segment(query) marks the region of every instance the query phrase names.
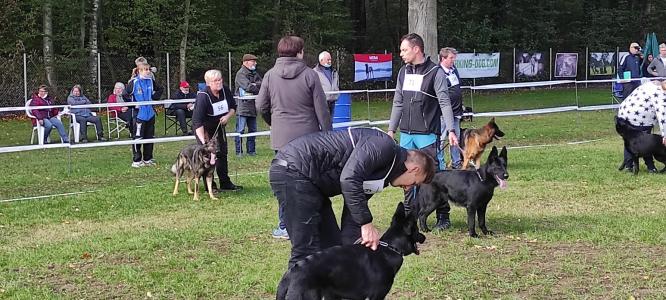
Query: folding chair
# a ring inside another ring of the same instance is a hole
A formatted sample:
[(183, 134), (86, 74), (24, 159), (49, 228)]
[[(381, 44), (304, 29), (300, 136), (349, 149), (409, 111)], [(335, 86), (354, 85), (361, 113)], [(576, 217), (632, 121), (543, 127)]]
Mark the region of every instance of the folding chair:
[[(180, 129), (178, 121), (175, 115), (173, 110), (170, 109), (171, 103), (166, 103), (168, 104), (164, 104), (165, 109), (164, 120), (165, 135), (167, 135), (169, 129), (174, 128), (174, 131), (177, 136), (178, 134), (178, 130)], [(191, 119), (190, 117), (186, 117), (186, 123), (188, 128), (191, 128), (192, 124), (191, 123)]]
[[(80, 139), (80, 126), (82, 125), (77, 122), (75, 114), (67, 112), (67, 113), (70, 117), (70, 123), (68, 135), (69, 136), (73, 135), (72, 134), (73, 132), (74, 140), (77, 144), (78, 143)], [(96, 136), (97, 136), (97, 132), (96, 123), (86, 122), (86, 126), (93, 126), (95, 129)], [(94, 112), (90, 112), (93, 116), (97, 116), (98, 115)], [(87, 139), (87, 135), (85, 138)], [(99, 139), (99, 137), (96, 138)]]
[[(44, 126), (40, 124), (35, 116), (31, 112), (31, 110), (37, 108), (30, 106), (32, 99), (28, 99), (25, 104), (25, 108), (26, 114), (29, 118), (35, 120), (35, 125), (33, 125), (32, 130), (30, 141), (31, 144), (35, 144), (34, 143), (35, 136), (39, 145), (44, 145), (44, 138), (45, 130)], [(61, 119), (60, 115), (56, 118)], [(47, 140), (51, 139), (47, 136)], [(56, 128), (53, 125), (52, 128)], [(61, 141), (62, 143), (62, 136)]]
[(107, 125), (109, 129), (109, 139), (111, 139), (112, 135), (115, 133), (117, 137), (116, 139), (120, 139), (120, 132), (124, 130), (129, 134), (127, 135), (131, 137), (130, 129), (126, 121), (118, 117), (118, 112), (114, 110), (108, 110), (107, 117)]

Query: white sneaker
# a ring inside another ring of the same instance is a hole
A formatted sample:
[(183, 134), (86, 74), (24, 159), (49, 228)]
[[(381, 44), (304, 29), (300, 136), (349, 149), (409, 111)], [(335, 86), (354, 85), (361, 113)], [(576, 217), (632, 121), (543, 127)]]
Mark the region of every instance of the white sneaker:
[(131, 167), (135, 168), (139, 168), (144, 166), (144, 162), (140, 161), (138, 162), (133, 162), (131, 165)]
[(152, 158), (151, 160), (145, 161), (143, 161), (143, 166), (155, 166), (156, 164), (156, 163)]

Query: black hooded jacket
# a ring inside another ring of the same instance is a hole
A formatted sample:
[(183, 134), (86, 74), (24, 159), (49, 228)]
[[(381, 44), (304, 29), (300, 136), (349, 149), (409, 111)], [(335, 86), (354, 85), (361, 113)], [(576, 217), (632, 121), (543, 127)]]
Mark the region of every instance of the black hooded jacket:
[[(293, 168), (319, 188), (323, 195), (330, 197), (341, 194), (355, 222), (362, 225), (372, 222), (372, 216), (368, 208), (367, 201), (371, 196), (363, 193), (363, 181), (381, 179), (387, 175), (395, 157), (395, 162), (390, 173), (383, 183), (385, 187), (394, 179), (398, 177), (406, 171), (405, 162), (407, 155), (407, 150), (398, 146), (391, 137), (379, 130), (367, 128), (357, 128), (349, 130), (318, 132), (306, 135), (290, 142), (282, 148), (275, 157), (285, 161)], [(355, 145), (352, 145), (352, 137)]]

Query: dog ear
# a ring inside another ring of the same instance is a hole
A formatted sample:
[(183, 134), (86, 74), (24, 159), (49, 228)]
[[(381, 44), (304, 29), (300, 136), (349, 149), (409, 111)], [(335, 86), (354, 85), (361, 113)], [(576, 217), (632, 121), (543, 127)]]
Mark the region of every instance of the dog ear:
[(489, 160), (496, 158), (498, 155), (498, 150), (496, 146), (493, 146), (491, 151), (488, 157), (488, 161)]
[(507, 151), (506, 146), (503, 146), (501, 151), (499, 155), (501, 157), (506, 161), (507, 159)]
[(490, 121), (488, 122), (491, 123), (495, 123), (495, 117), (492, 117)]

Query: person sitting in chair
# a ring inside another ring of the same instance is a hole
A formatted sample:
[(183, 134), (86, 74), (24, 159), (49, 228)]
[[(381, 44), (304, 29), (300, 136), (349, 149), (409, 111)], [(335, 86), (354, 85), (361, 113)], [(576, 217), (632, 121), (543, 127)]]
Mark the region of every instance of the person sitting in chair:
[(97, 132), (97, 137), (99, 141), (106, 141), (103, 131), (101, 120), (95, 115), (93, 115), (90, 108), (76, 108), (73, 106), (92, 104), (88, 98), (84, 96), (81, 90), (81, 86), (77, 84), (73, 86), (67, 99), (67, 103), (72, 106), (71, 113), (75, 115), (76, 122), (79, 124), (81, 142), (86, 143), (87, 141), (87, 123), (90, 122), (95, 124)]
[[(31, 119), (33, 126), (40, 125), (44, 127), (44, 144), (48, 143), (51, 129), (55, 127), (59, 134), (63, 143), (69, 143), (69, 140), (63, 125), (58, 116), (61, 114), (58, 108), (50, 108), (46, 109), (34, 109), (30, 111), (35, 117)], [(30, 106), (53, 106), (55, 101), (48, 93), (48, 87), (45, 85), (40, 85), (37, 91), (32, 94)]]
[[(175, 116), (179, 124), (183, 136), (184, 135), (193, 135), (192, 131), (187, 127), (187, 123), (186, 118), (191, 118), (194, 107), (194, 103), (173, 103), (167, 110), (167, 114)], [(190, 84), (186, 81), (181, 81), (179, 87), (179, 91), (175, 94), (174, 99), (192, 99), (196, 98), (196, 93), (190, 91)]]
[[(110, 106), (108, 111), (115, 111), (117, 117), (124, 121), (127, 125), (131, 134), (133, 132), (132, 128), (132, 114), (130, 109), (126, 106)], [(113, 93), (107, 97), (107, 103), (123, 103), (127, 100), (122, 96), (125, 90), (125, 85), (120, 82), (115, 82)]]

